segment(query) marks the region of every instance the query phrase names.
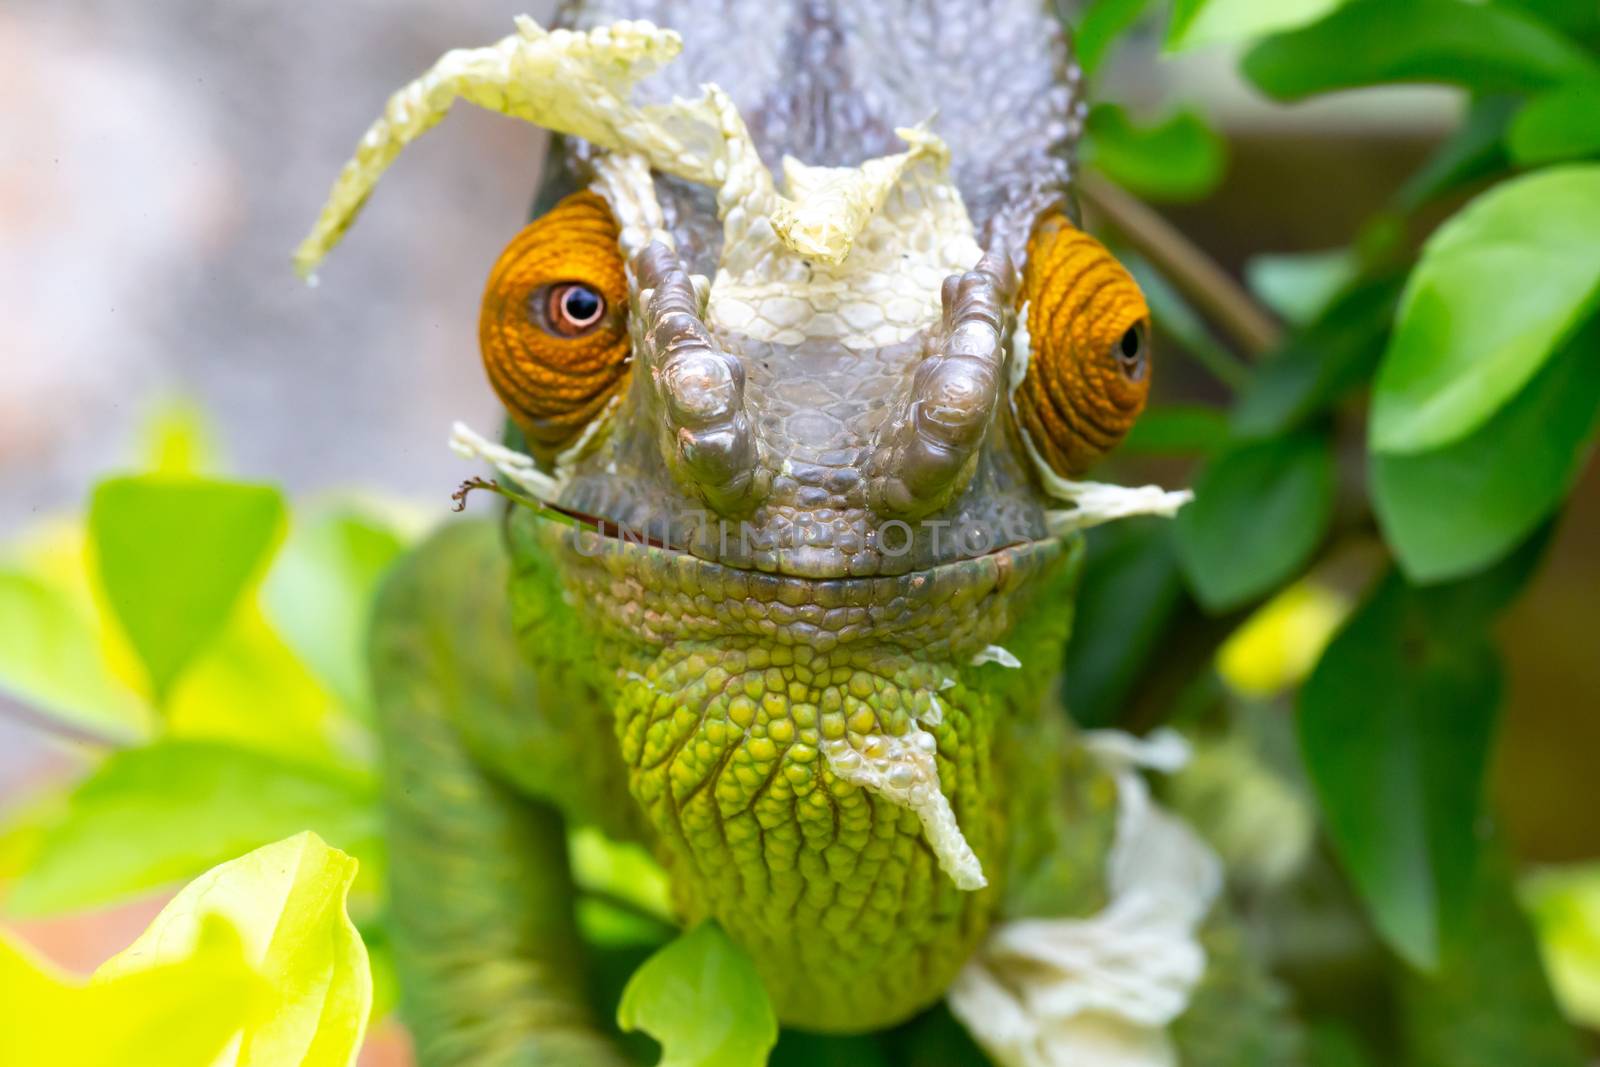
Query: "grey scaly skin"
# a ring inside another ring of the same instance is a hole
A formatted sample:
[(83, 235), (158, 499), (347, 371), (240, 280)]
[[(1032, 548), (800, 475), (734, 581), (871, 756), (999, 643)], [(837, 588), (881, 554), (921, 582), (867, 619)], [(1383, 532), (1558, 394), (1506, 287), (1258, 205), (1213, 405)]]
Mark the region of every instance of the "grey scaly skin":
[[(631, 256), (629, 321), (635, 373), (602, 432), (566, 462), (554, 504), (605, 521), (602, 531), (578, 531), (515, 508), (503, 525), (457, 524), (420, 546), (389, 580), (373, 625), (372, 662), (387, 762), (394, 930), (408, 1016), (425, 1066), (621, 1062), (585, 1003), (562, 839), (562, 823), (587, 824), (651, 847), (667, 869), (684, 922), (712, 918), (752, 956), (782, 1022), (806, 1029), (857, 1033), (895, 1025), (938, 1001), (995, 924), (1017, 917), (1090, 916), (1106, 904), (1105, 858), (1115, 830), (1116, 786), (1080, 744), (1053, 698), (1083, 548), (1078, 534), (1052, 535), (1052, 501), (1003, 401), (1017, 337), (1012, 295), (1032, 222), (1070, 195), (1069, 151), (1083, 124), (1078, 74), (1054, 16), (1027, 4), (961, 0), (621, 0), (570, 5), (562, 18), (579, 30), (639, 18), (679, 31), (684, 53), (638, 89), (644, 101), (696, 96), (703, 81), (723, 86), (769, 167), (787, 153), (813, 165), (850, 166), (904, 149), (894, 130), (933, 116), (982, 258), (938, 287), (938, 321), (884, 345), (776, 339), (711, 325), (693, 275), (716, 275), (728, 230), (708, 187), (657, 172), (651, 180), (670, 241), (642, 240)], [(1213, 924), (1213, 973), (1175, 1032), (1185, 1065), (1288, 1063), (1272, 992), (1225, 926)], [(563, 145), (547, 199), (595, 181), (603, 153), (576, 139)]]

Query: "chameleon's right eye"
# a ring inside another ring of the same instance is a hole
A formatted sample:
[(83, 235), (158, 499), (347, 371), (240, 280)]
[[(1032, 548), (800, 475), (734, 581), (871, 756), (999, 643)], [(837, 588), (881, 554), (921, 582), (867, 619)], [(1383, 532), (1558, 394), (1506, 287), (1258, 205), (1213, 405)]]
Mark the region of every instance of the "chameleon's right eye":
[(537, 456), (548, 460), (574, 441), (620, 390), (627, 380), (630, 348), (626, 319), (626, 275), (615, 221), (602, 197), (581, 191), (562, 200), (551, 210), (524, 228), (501, 254), (488, 279), (480, 314), (480, 349), (490, 381)]

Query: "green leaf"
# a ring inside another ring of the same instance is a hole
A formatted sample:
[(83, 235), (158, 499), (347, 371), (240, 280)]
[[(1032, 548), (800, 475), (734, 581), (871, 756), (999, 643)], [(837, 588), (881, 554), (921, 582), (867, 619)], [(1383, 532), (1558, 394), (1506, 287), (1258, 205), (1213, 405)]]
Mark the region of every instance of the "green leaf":
[(1309, 561), (1331, 518), (1334, 489), (1334, 466), (1327, 441), (1319, 434), (1303, 432), (1280, 438), (1246, 443), (1219, 456), (1197, 478), (1194, 502), (1180, 512), (1176, 521), (1178, 555), (1186, 578), (1203, 606), (1214, 613), (1235, 608), (1265, 594), (1292, 577)]
[(100, 634), (67, 593), (27, 573), (0, 570), (0, 687), (25, 703), (68, 724), (131, 743), (143, 738), (150, 730), (149, 716), (137, 694), (115, 677), (106, 662)]
[(1448, 633), (1396, 573), (1391, 573), (1331, 643), (1301, 692), (1299, 718), (1302, 751), (1332, 843), (1385, 940), (1415, 967), (1432, 968), (1442, 946), (1459, 934), (1474, 887), (1483, 778), (1498, 707), (1500, 675), (1494, 651), (1484, 636)]
[(1578, 1034), (1563, 1020), (1552, 995), (1527, 916), (1519, 909), (1510, 885), (1507, 861), (1493, 848), (1481, 863), (1483, 870), (1470, 897), (1461, 933), (1446, 950), (1435, 975), (1405, 975), (1399, 999), (1408, 1054), (1402, 1062), (1420, 1067), (1579, 1067), (1590, 1061), (1582, 1052)]
[(1520, 894), (1533, 919), (1553, 988), (1566, 1017), (1591, 1029), (1600, 1029), (1600, 863), (1588, 863), (1541, 869), (1523, 879)]
[(1082, 12), (1075, 27), (1072, 39), (1075, 57), (1086, 75), (1093, 76), (1113, 43), (1138, 21), (1151, 4), (1153, 0), (1094, 0)]
[(1371, 495), (1380, 524), (1404, 571), (1416, 582), (1433, 582), (1470, 573), (1504, 556), (1558, 506), (1578, 476), (1600, 420), (1600, 320), (1596, 318), (1541, 370), (1525, 389), (1469, 437), (1447, 447), (1417, 455), (1376, 454), (1370, 457)]
[(330, 513), (294, 527), (263, 586), (263, 602), (269, 618), (297, 654), (308, 663), (349, 708), (364, 708), (369, 704), (364, 651), (368, 616), (379, 578), (405, 547), (404, 539), (387, 524), (348, 508)]
[(1243, 59), (1242, 70), (1265, 94), (1285, 102), (1333, 90), (1402, 82), (1434, 82), (1460, 85), (1483, 92), (1538, 90), (1596, 73), (1594, 61), (1574, 44), (1540, 22), (1513, 9), (1451, 0), (1355, 0), (1314, 24), (1260, 41)]
[(112, 980), (188, 956), (201, 940), (207, 924), (221, 918), (242, 934), (245, 958), (266, 980), (271, 993), (266, 1008), (246, 1024), (233, 1063), (240, 1067), (349, 1067), (361, 1046), (371, 1008), (372, 982), (366, 950), (344, 907), (357, 871), (357, 862), (310, 833), (301, 833), (214, 868), (183, 889), (132, 946), (97, 970), (94, 981)]
[(0, 933), (0, 1064), (58, 1067), (128, 1067), (159, 1064), (163, 1067), (213, 1067), (235, 1034), (263, 1012), (269, 996), (264, 983), (244, 957), (239, 935), (225, 920), (211, 919), (200, 927), (184, 955), (85, 982), (66, 975)]
[(623, 1031), (644, 1030), (661, 1043), (664, 1052), (659, 1067), (763, 1067), (778, 1035), (777, 1022), (762, 982), (750, 958), (713, 923), (704, 922), (655, 953), (635, 972), (622, 993), (617, 1019)]
[(1210, 44), (1247, 40), (1306, 24), (1322, 17), (1339, 6), (1345, 0), (1175, 0), (1166, 43), (1168, 51), (1180, 51)]
[[(46, 829), (28, 868), (14, 884), (6, 906), (15, 915), (39, 916), (99, 905), (188, 878), (223, 859), (309, 828), (368, 857), (382, 855), (375, 785), (365, 778), (230, 746), (196, 742), (166, 741), (114, 754), (74, 789), (61, 817)], [(375, 878), (381, 864), (374, 862), (369, 873)]]
[(1077, 721), (1088, 728), (1113, 725), (1183, 598), (1183, 585), (1174, 550), (1170, 524), (1163, 519), (1144, 518), (1109, 524), (1089, 532), (1088, 555), (1074, 608), (1074, 622), (1067, 648), (1063, 682), (1067, 707)]
[(1228, 435), (1228, 417), (1222, 410), (1201, 405), (1170, 405), (1148, 409), (1144, 412), (1118, 448), (1121, 455), (1179, 455), (1208, 454), (1217, 450), (1226, 442)]
[(246, 588), (261, 572), (282, 530), (285, 504), (273, 488), (181, 477), (148, 476), (111, 479), (96, 487), (90, 506), (89, 527), (100, 580), (109, 604), (145, 666), (158, 703), (187, 663), (221, 631)]
[(1085, 159), (1115, 182), (1148, 199), (1168, 201), (1200, 199), (1214, 190), (1221, 180), (1226, 166), (1226, 144), (1198, 111), (1191, 108), (1179, 109), (1148, 128), (1135, 126), (1121, 106), (1113, 104), (1095, 105), (1088, 118)]
[(1433, 200), (1452, 192), (1467, 184), (1509, 170), (1510, 162), (1502, 142), (1512, 117), (1521, 103), (1519, 96), (1483, 96), (1474, 100), (1461, 124), (1407, 181), (1397, 195), (1396, 201), (1402, 212), (1414, 212)]
[(1232, 414), (1231, 428), (1236, 437), (1249, 438), (1277, 435), (1303, 424), (1367, 380), (1378, 364), (1401, 289), (1402, 279), (1396, 272), (1387, 271), (1359, 279), (1339, 294), (1311, 324), (1292, 335), (1284, 347), (1257, 367)]
[(1339, 293), (1353, 281), (1359, 264), (1351, 249), (1340, 248), (1322, 252), (1290, 254), (1263, 254), (1252, 257), (1245, 265), (1245, 278), (1251, 290), (1272, 310), (1287, 321), (1299, 325), (1315, 319)]
[(1380, 453), (1419, 453), (1458, 441), (1475, 431), (1522, 389), (1600, 299), (1600, 164), (1548, 169), (1501, 184), (1473, 201), (1430, 237), (1403, 296), (1395, 331), (1378, 373), (1372, 407), (1371, 449)]
[(1525, 105), (1512, 122), (1507, 140), (1513, 158), (1521, 165), (1535, 165), (1566, 159), (1600, 154), (1600, 79), (1567, 85), (1536, 97)]

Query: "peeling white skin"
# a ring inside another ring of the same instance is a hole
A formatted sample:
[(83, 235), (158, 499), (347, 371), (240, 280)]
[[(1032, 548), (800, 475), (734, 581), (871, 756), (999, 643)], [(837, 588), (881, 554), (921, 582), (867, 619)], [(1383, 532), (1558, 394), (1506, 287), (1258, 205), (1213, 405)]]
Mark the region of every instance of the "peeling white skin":
[(939, 864), (960, 890), (975, 891), (988, 885), (980, 862), (963, 835), (950, 804), (942, 790), (934, 755), (936, 744), (934, 736), (913, 723), (903, 736), (870, 735), (862, 739), (858, 749), (846, 737), (827, 740), (820, 746), (833, 774), (916, 813)]
[(563, 478), (542, 471), (531, 456), (491, 441), (478, 434), (460, 421), (453, 424), (449, 444), (452, 451), (463, 458), (485, 462), (532, 497), (543, 503), (551, 503), (557, 500), (563, 487)]
[(1167, 490), (1155, 485), (1128, 487), (1104, 483), (1071, 481), (1056, 473), (1044, 459), (1027, 433), (1019, 424), (1018, 432), (1046, 492), (1054, 498), (1075, 505), (1069, 509), (1053, 509), (1046, 512), (1047, 527), (1052, 536), (1064, 536), (1069, 533), (1120, 519), (1142, 515), (1151, 515), (1170, 518), (1193, 499), (1193, 490)]
[(1108, 867), (1109, 904), (1097, 915), (1079, 919), (1025, 919), (1001, 925), (958, 977), (948, 995), (952, 1011), (1001, 1067), (1179, 1067), (1176, 1052), (1166, 1029), (1186, 1008), (1207, 962), (1196, 932), (1221, 890), (1221, 862), (1190, 828), (1155, 805), (1137, 768), (1178, 769), (1188, 757), (1187, 745), (1174, 732), (1160, 731), (1143, 740), (1110, 730), (1085, 734), (1085, 744), (1115, 775), (1118, 792), (1118, 825)]
[(998, 645), (989, 645), (973, 656), (970, 662), (972, 666), (980, 666), (991, 663), (997, 664), (1006, 668), (1017, 669), (1021, 667), (1021, 662), (1015, 655), (1008, 650)]

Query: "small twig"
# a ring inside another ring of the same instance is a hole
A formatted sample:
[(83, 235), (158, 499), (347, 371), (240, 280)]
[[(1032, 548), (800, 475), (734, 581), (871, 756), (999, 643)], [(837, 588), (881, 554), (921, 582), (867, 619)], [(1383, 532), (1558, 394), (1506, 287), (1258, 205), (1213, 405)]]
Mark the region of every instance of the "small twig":
[(1097, 174), (1085, 173), (1078, 177), (1078, 188), (1085, 201), (1106, 218), (1124, 238), (1166, 276), (1188, 301), (1232, 338), (1244, 353), (1256, 359), (1281, 344), (1283, 328), (1222, 268), (1163, 217), (1141, 201)]
[(67, 742), (92, 745), (105, 748), (128, 748), (138, 743), (138, 738), (131, 735), (122, 735), (62, 720), (41, 712), (5, 695), (0, 693), (0, 716), (16, 721), (25, 727)]

